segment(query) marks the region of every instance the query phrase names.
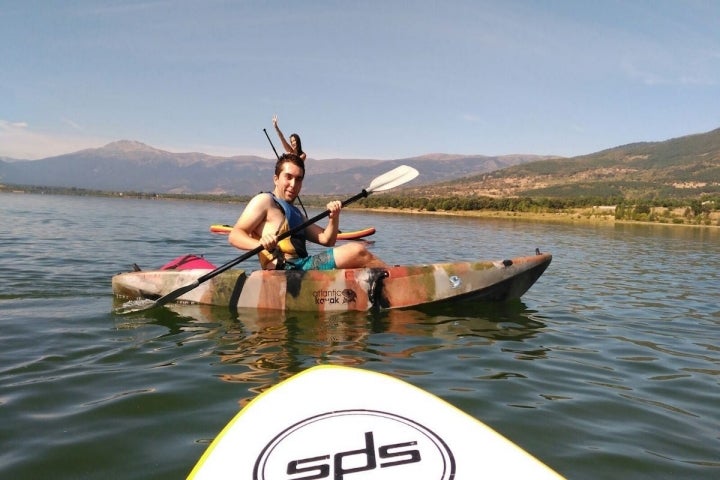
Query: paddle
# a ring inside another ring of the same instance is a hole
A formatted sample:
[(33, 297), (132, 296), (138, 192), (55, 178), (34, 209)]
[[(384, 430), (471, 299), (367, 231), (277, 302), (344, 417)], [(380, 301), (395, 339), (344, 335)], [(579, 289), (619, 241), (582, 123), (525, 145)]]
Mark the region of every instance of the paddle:
[[(144, 302), (130, 302), (132, 305), (120, 307), (115, 313), (124, 314), (136, 312), (164, 305), (174, 300), (208, 280), (222, 273), (245, 260), (258, 254), (264, 249), (261, 245), (254, 249), (215, 269), (201, 276), (192, 283), (177, 289), (153, 301), (148, 299)], [(343, 207), (375, 192), (384, 191), (397, 187), (406, 183), (417, 177), (419, 173), (416, 169), (403, 165), (375, 178), (366, 189), (342, 202)], [(288, 237), (302, 230), (326, 217), (331, 213), (328, 209), (323, 212), (278, 236), (278, 241)]]
[(265, 128), (263, 128), (263, 130), (274, 152), (278, 160), (280, 158), (275, 148), (273, 143), (270, 138)]
[[(263, 130), (275, 154), (278, 160), (280, 160), (280, 157), (277, 152), (272, 141), (271, 140), (265, 128), (263, 128)], [(302, 201), (298, 195), (297, 197), (296, 197), (303, 211), (303, 212), (307, 217), (307, 212)]]

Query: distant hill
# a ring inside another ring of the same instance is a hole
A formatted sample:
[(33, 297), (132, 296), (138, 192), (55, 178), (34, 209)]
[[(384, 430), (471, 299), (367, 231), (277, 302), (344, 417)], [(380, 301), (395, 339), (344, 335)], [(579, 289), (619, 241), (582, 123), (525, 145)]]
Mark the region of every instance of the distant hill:
[[(306, 160), (307, 178), (302, 192), (307, 195), (328, 195), (354, 193), (369, 184), (373, 178), (401, 164), (407, 164), (418, 169), (422, 175), (400, 191), (410, 195), (432, 197), (462, 197), (471, 196), (555, 198), (698, 199), (704, 194), (720, 194), (720, 128), (706, 133), (685, 136), (664, 141), (635, 143), (572, 158), (525, 155), (494, 156), (434, 154), (394, 160), (352, 159)], [(110, 191), (150, 193), (251, 195), (272, 188), (272, 177), (275, 159), (252, 156), (219, 157), (200, 153), (170, 153), (135, 141), (121, 140), (102, 147), (34, 161), (7, 159), (0, 160), (0, 183)]]
[(257, 188), (253, 180), (260, 176), (260, 171), (272, 171), (272, 161), (256, 157), (235, 157), (229, 158), (215, 157), (199, 153), (173, 153), (159, 150), (138, 142), (123, 140), (95, 149), (88, 149), (73, 153), (31, 161), (0, 162), (0, 182), (13, 184), (80, 188), (111, 191), (131, 191), (160, 193), (211, 192), (217, 191), (222, 192), (226, 189), (245, 189), (251, 191)]
[[(262, 190), (271, 190), (275, 159), (252, 156), (219, 157), (200, 153), (173, 153), (157, 149), (136, 141), (121, 140), (102, 147), (33, 161), (5, 159), (0, 161), (0, 182), (6, 184), (74, 188), (109, 191), (129, 191), (145, 193), (167, 193), (252, 195)], [(373, 178), (401, 164), (415, 166), (422, 173), (414, 184), (427, 184), (472, 176), (549, 157), (533, 155), (492, 156), (431, 154), (420, 157), (384, 161), (367, 159), (340, 159), (320, 160), (308, 159), (306, 163), (307, 178), (303, 187), (304, 194), (326, 194), (355, 193), (369, 184)]]
[(496, 197), (573, 198), (583, 197), (641, 199), (698, 199), (704, 194), (716, 195), (720, 193), (720, 128), (706, 133), (685, 136), (664, 141), (634, 143), (579, 157), (546, 159), (514, 166), (484, 174), (427, 186), (412, 186), (405, 191), (409, 194), (431, 196), (463, 196), (472, 195)]

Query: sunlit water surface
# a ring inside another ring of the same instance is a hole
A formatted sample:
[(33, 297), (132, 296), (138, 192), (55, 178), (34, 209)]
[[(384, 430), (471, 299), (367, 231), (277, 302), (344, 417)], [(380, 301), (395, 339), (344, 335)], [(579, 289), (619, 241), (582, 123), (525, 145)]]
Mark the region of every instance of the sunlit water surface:
[[(719, 266), (720, 234), (717, 229), (643, 225), (598, 226), (347, 211), (341, 222), (344, 230), (376, 226), (371, 249), (389, 263), (424, 263), (465, 259), (500, 259), (531, 254), (537, 248), (554, 254), (553, 263), (521, 301), (504, 304), (462, 304), (424, 310), (342, 315), (231, 313), (225, 309), (175, 305), (127, 316), (115, 315), (110, 286), (111, 275), (129, 269), (132, 262), (149, 269), (185, 253), (202, 253), (218, 266), (240, 255), (223, 236), (209, 233), (211, 223), (233, 223), (243, 206), (234, 204), (17, 194), (0, 195), (0, 478), (77, 478), (184, 479), (211, 440), (245, 403), (284, 378), (319, 363), (350, 365), (393, 375), (438, 395), (499, 431), (569, 478), (718, 478), (720, 474), (720, 335)], [(243, 266), (258, 268), (254, 258)]]

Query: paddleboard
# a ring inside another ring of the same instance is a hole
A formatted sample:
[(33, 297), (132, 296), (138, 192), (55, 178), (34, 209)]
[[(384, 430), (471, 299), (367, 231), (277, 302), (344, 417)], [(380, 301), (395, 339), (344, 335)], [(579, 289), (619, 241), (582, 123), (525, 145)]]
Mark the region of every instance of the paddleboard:
[(352, 367), (323, 365), (310, 368), (268, 389), (245, 406), (228, 424), (212, 442), (189, 475), (189, 479), (239, 478), (257, 480), (290, 480), (313, 479), (357, 480), (411, 479), (416, 480), (537, 479), (558, 479), (562, 477), (533, 456), (486, 425), (436, 396), (392, 376)]
[[(355, 240), (363, 238), (374, 234), (376, 230), (374, 227), (369, 227), (364, 229), (354, 231), (346, 232), (340, 232), (337, 236), (337, 240)], [(227, 224), (212, 224), (210, 227), (210, 231), (213, 233), (224, 234), (229, 234), (233, 227)]]

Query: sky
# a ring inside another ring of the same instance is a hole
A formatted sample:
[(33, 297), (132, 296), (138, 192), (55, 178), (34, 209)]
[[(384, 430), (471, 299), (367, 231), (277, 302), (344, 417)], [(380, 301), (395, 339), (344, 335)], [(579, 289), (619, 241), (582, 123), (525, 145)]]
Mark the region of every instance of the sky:
[(576, 156), (639, 141), (659, 141), (720, 128), (720, 2), (715, 0), (605, 0), (596, 2), (569, 0), (376, 0), (121, 0), (0, 0), (0, 158), (37, 159), (101, 146), (117, 140), (135, 140), (170, 152), (201, 152), (217, 156), (252, 155), (274, 158), (263, 128), (280, 150), (272, 125), (274, 113), (284, 134), (299, 133), (309, 158), (401, 159), (432, 153), (495, 155), (524, 154)]

